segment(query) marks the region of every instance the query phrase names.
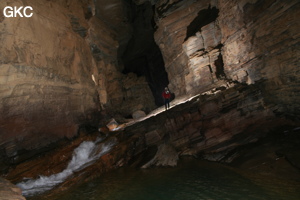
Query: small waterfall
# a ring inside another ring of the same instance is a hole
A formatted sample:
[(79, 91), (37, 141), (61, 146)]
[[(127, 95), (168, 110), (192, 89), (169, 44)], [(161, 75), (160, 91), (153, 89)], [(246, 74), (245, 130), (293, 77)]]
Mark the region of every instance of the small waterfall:
[(22, 189), (22, 194), (25, 196), (31, 196), (42, 193), (53, 188), (54, 186), (59, 184), (63, 182), (71, 175), (75, 172), (80, 170), (90, 165), (91, 164), (103, 155), (109, 152), (114, 145), (116, 141), (110, 141), (96, 145), (98, 140), (94, 142), (90, 141), (84, 141), (74, 150), (72, 158), (68, 165), (66, 169), (59, 173), (48, 176), (41, 176), (36, 179), (32, 179), (21, 182), (16, 185)]

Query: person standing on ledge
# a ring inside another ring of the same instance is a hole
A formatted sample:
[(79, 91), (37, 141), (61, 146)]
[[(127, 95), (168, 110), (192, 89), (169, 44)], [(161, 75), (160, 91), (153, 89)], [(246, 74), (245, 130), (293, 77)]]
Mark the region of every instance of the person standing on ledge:
[(162, 95), (164, 99), (165, 107), (166, 110), (170, 108), (170, 104), (171, 94), (168, 88), (166, 86), (162, 94)]

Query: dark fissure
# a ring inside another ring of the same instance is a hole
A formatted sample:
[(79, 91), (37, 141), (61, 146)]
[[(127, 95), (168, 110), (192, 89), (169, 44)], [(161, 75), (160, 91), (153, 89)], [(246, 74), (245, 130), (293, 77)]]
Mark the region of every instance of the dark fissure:
[(223, 61), (222, 54), (219, 54), (217, 61), (216, 59), (214, 63), (216, 67), (216, 73), (215, 73), (217, 78), (219, 79), (223, 79), (227, 77), (226, 76), (224, 70), (224, 65)]
[(154, 26), (155, 26), (153, 18), (153, 8), (150, 3), (145, 3), (141, 5), (137, 5), (130, 0), (128, 3), (131, 7), (131, 11), (129, 15), (129, 20), (132, 25), (132, 36), (129, 42), (123, 55), (122, 56), (122, 60), (124, 64), (124, 68), (123, 73), (126, 74), (131, 72), (136, 74), (139, 76), (145, 76), (151, 90), (155, 99), (155, 104), (159, 106), (163, 104), (163, 101), (161, 95), (164, 87), (169, 83), (167, 74), (165, 70), (163, 58), (159, 48), (154, 40)]

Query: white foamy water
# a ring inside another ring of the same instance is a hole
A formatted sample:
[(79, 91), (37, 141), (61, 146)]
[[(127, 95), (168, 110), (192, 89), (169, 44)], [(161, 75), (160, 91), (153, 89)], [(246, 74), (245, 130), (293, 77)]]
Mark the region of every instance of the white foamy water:
[(33, 179), (21, 182), (16, 185), (22, 189), (22, 194), (25, 196), (32, 196), (46, 191), (52, 189), (56, 185), (64, 181), (71, 175), (75, 172), (84, 168), (88, 166), (103, 155), (109, 152), (113, 146), (115, 142), (110, 142), (102, 144), (101, 151), (98, 153), (94, 153), (97, 146), (96, 142), (88, 141), (83, 142), (74, 150), (72, 158), (68, 165), (66, 169), (59, 173), (48, 176), (41, 176), (37, 179)]

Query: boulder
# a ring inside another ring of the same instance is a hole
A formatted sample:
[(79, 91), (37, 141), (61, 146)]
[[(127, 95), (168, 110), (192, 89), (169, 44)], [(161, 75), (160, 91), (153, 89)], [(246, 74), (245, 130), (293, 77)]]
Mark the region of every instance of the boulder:
[(106, 125), (110, 132), (111, 131), (112, 131), (116, 130), (119, 124), (117, 123), (115, 119), (111, 119), (107, 125)]
[(132, 115), (133, 119), (137, 120), (138, 119), (145, 117), (146, 117), (146, 113), (144, 111), (140, 110), (137, 110), (139, 111), (135, 111)]

